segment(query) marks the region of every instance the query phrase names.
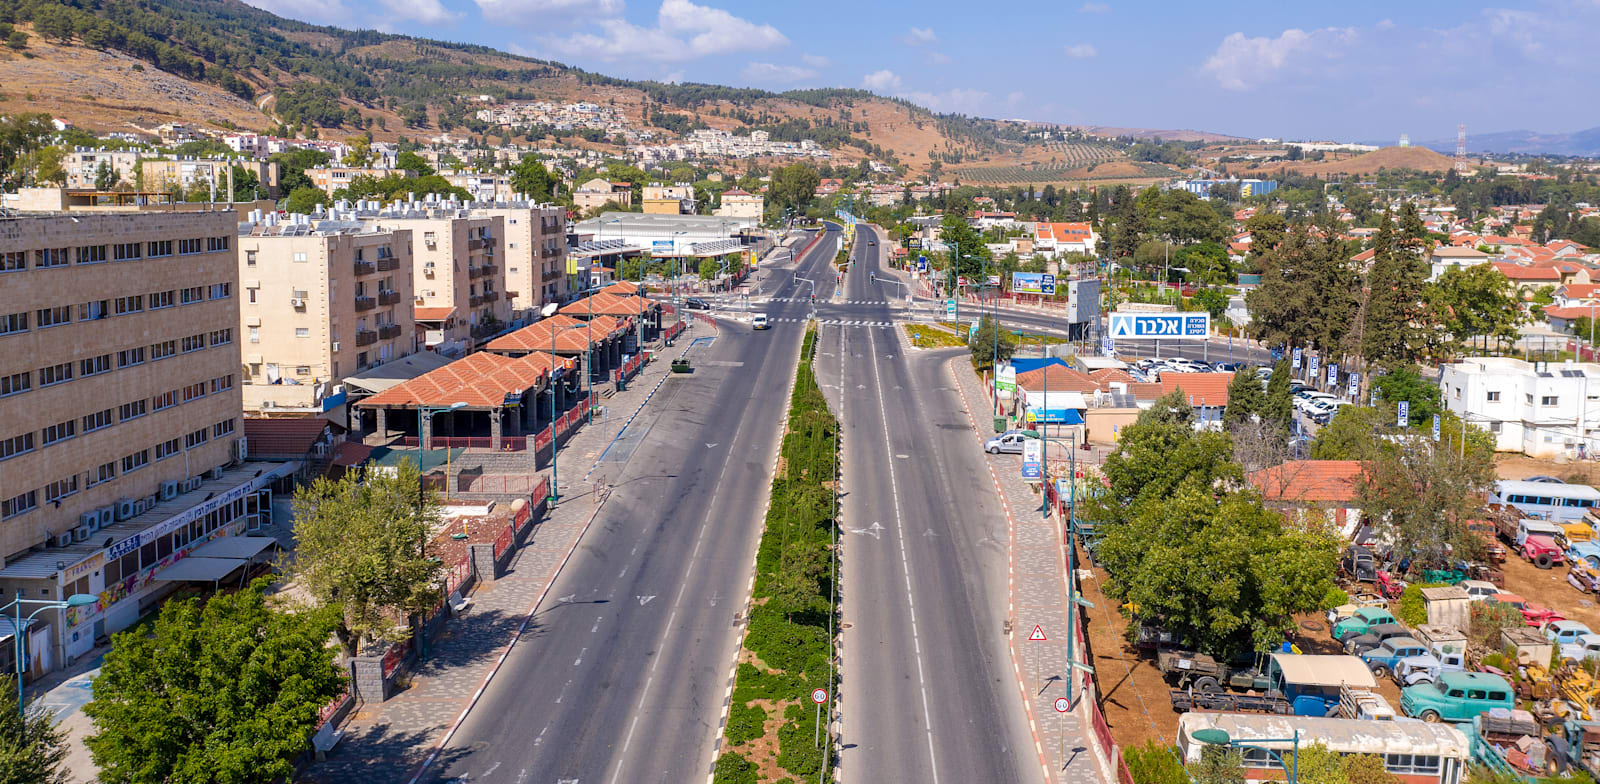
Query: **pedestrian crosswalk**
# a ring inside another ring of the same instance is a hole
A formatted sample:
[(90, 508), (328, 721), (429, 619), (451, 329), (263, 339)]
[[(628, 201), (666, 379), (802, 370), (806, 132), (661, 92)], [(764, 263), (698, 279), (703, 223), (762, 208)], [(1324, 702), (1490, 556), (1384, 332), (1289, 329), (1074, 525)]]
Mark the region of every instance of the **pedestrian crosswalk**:
[[(864, 327), (888, 328), (894, 326), (895, 322), (891, 321), (858, 320), (838, 319), (818, 319), (818, 323), (825, 326)], [(805, 317), (776, 317), (769, 320), (774, 323), (806, 323), (812, 320)]]

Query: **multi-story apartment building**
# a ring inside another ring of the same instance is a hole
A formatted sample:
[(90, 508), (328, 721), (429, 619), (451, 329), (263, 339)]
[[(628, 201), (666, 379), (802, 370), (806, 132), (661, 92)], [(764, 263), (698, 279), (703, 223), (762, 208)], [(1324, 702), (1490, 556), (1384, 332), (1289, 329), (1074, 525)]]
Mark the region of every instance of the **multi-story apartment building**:
[(715, 214), (720, 217), (743, 218), (759, 221), (764, 217), (764, 197), (760, 194), (752, 194), (741, 189), (735, 188), (721, 194), (721, 202)]
[(1600, 363), (1532, 363), (1509, 357), (1471, 357), (1442, 367), (1440, 389), (1447, 407), (1469, 423), (1489, 431), (1498, 451), (1522, 452), (1532, 457), (1591, 457), (1600, 449)]
[(465, 172), (447, 171), (440, 174), (450, 185), (464, 189), (474, 201), (501, 201), (513, 198), (511, 179), (508, 174), (493, 172)]
[(394, 175), (398, 175), (409, 178), (415, 177), (415, 171), (376, 167), (324, 166), (305, 170), (305, 174), (312, 182), (313, 186), (332, 196), (339, 190), (345, 188), (357, 177), (368, 177), (380, 179)]
[(565, 210), (560, 206), (521, 200), (471, 205), (472, 216), (500, 217), (504, 220), (505, 236), (506, 296), (510, 298), (512, 319), (530, 319), (546, 302), (564, 302), (567, 296)]
[(344, 377), (413, 353), (418, 345), (413, 316), (412, 236), (409, 229), (376, 229), (355, 221), (306, 221), (283, 223), (259, 220), (241, 226), (239, 239), (240, 317), (243, 399), (246, 411), (328, 411), (344, 402), (336, 388)]
[(633, 199), (632, 185), (627, 182), (613, 182), (597, 177), (579, 185), (573, 191), (574, 206), (581, 211), (592, 210), (612, 202), (619, 208), (625, 210), (631, 208)]
[(674, 185), (647, 185), (643, 187), (641, 197), (643, 212), (652, 214), (685, 215), (695, 213), (696, 198), (692, 184), (683, 183)]
[(62, 166), (66, 175), (66, 187), (74, 189), (95, 189), (103, 168), (115, 175), (116, 181), (132, 186), (137, 182), (140, 152), (132, 150), (111, 150), (96, 148), (79, 147), (63, 155)]
[(216, 201), (231, 201), (229, 190), (233, 180), (232, 168), (237, 166), (257, 177), (261, 191), (256, 197), (275, 197), (279, 195), (280, 164), (271, 161), (201, 159), (183, 157), (175, 159), (148, 159), (140, 161), (142, 182), (139, 189), (149, 191), (165, 191), (177, 188), (187, 189), (200, 184), (215, 185)]
[(460, 356), (509, 327), (512, 305), (506, 295), (505, 220), (502, 216), (472, 215), (464, 206), (454, 202), (396, 205), (383, 211), (356, 213), (372, 230), (396, 232), (409, 229), (412, 238), (413, 298), (415, 324), (426, 348), (452, 356)]
[(83, 593), (96, 598), (90, 605), (47, 611), (26, 632), (32, 677), (90, 649), (95, 639), (129, 626), (175, 585), (163, 576), (214, 537), (242, 532), (258, 519), (272, 474), (230, 467), (245, 457), (241, 418), (238, 274), (235, 217), (231, 211), (115, 213), (16, 213), (0, 218), (0, 555), (0, 593), (52, 601)]

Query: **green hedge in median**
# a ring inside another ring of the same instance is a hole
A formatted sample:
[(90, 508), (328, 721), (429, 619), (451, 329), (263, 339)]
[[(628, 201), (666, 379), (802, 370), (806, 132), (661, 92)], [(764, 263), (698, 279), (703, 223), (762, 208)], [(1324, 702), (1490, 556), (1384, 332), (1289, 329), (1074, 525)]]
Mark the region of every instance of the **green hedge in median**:
[(758, 711), (763, 721), (768, 713), (748, 703), (756, 699), (771, 699), (784, 713), (785, 721), (778, 730), (779, 765), (792, 774), (809, 778), (823, 766), (823, 750), (815, 747), (817, 712), (808, 695), (818, 686), (833, 691), (837, 678), (829, 682), (830, 630), (834, 584), (833, 551), (838, 420), (832, 414), (814, 377), (812, 356), (816, 339), (815, 329), (806, 330), (786, 427), (780, 449), (781, 461), (771, 487), (771, 502), (758, 551), (753, 601), (743, 646), (765, 667), (743, 662), (738, 669), (726, 737), (731, 747), (740, 747), (760, 736), (764, 728), (751, 728)]

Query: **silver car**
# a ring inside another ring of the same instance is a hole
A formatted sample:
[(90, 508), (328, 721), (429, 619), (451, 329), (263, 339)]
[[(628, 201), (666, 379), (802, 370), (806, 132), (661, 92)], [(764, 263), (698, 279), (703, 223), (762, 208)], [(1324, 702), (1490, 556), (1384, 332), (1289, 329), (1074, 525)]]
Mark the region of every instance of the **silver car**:
[(1009, 430), (988, 440), (985, 444), (985, 451), (990, 454), (1009, 453), (1020, 454), (1024, 451), (1023, 443), (1027, 438), (1034, 437), (1031, 433), (1019, 430)]

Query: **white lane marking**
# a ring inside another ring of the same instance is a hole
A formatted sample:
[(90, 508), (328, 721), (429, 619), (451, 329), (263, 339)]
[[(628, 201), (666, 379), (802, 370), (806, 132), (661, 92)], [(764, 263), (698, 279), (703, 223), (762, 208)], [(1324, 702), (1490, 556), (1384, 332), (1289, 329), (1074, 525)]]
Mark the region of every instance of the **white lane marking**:
[(591, 633), (597, 633), (598, 627), (603, 619), (603, 615), (602, 617), (597, 617), (593, 626), (591, 629)]
[(583, 647), (580, 651), (580, 653), (574, 662), (573, 666), (577, 666), (581, 665), (583, 655), (587, 652), (587, 647)]
[[(893, 460), (886, 460), (889, 469), (890, 487), (896, 522), (895, 528), (903, 567), (914, 650), (918, 671), (918, 676), (930, 762), (932, 784), (938, 784), (937, 762), (932, 729), (931, 714), (926, 688), (925, 668), (921, 651), (914, 604), (914, 594), (906, 555), (907, 551), (903, 535), (904, 530), (897, 486), (897, 474)], [(886, 452), (891, 442), (880, 370), (877, 363), (872, 363), (881, 423), (883, 430), (883, 442)], [(868, 332), (871, 354), (876, 354), (875, 333)]]

